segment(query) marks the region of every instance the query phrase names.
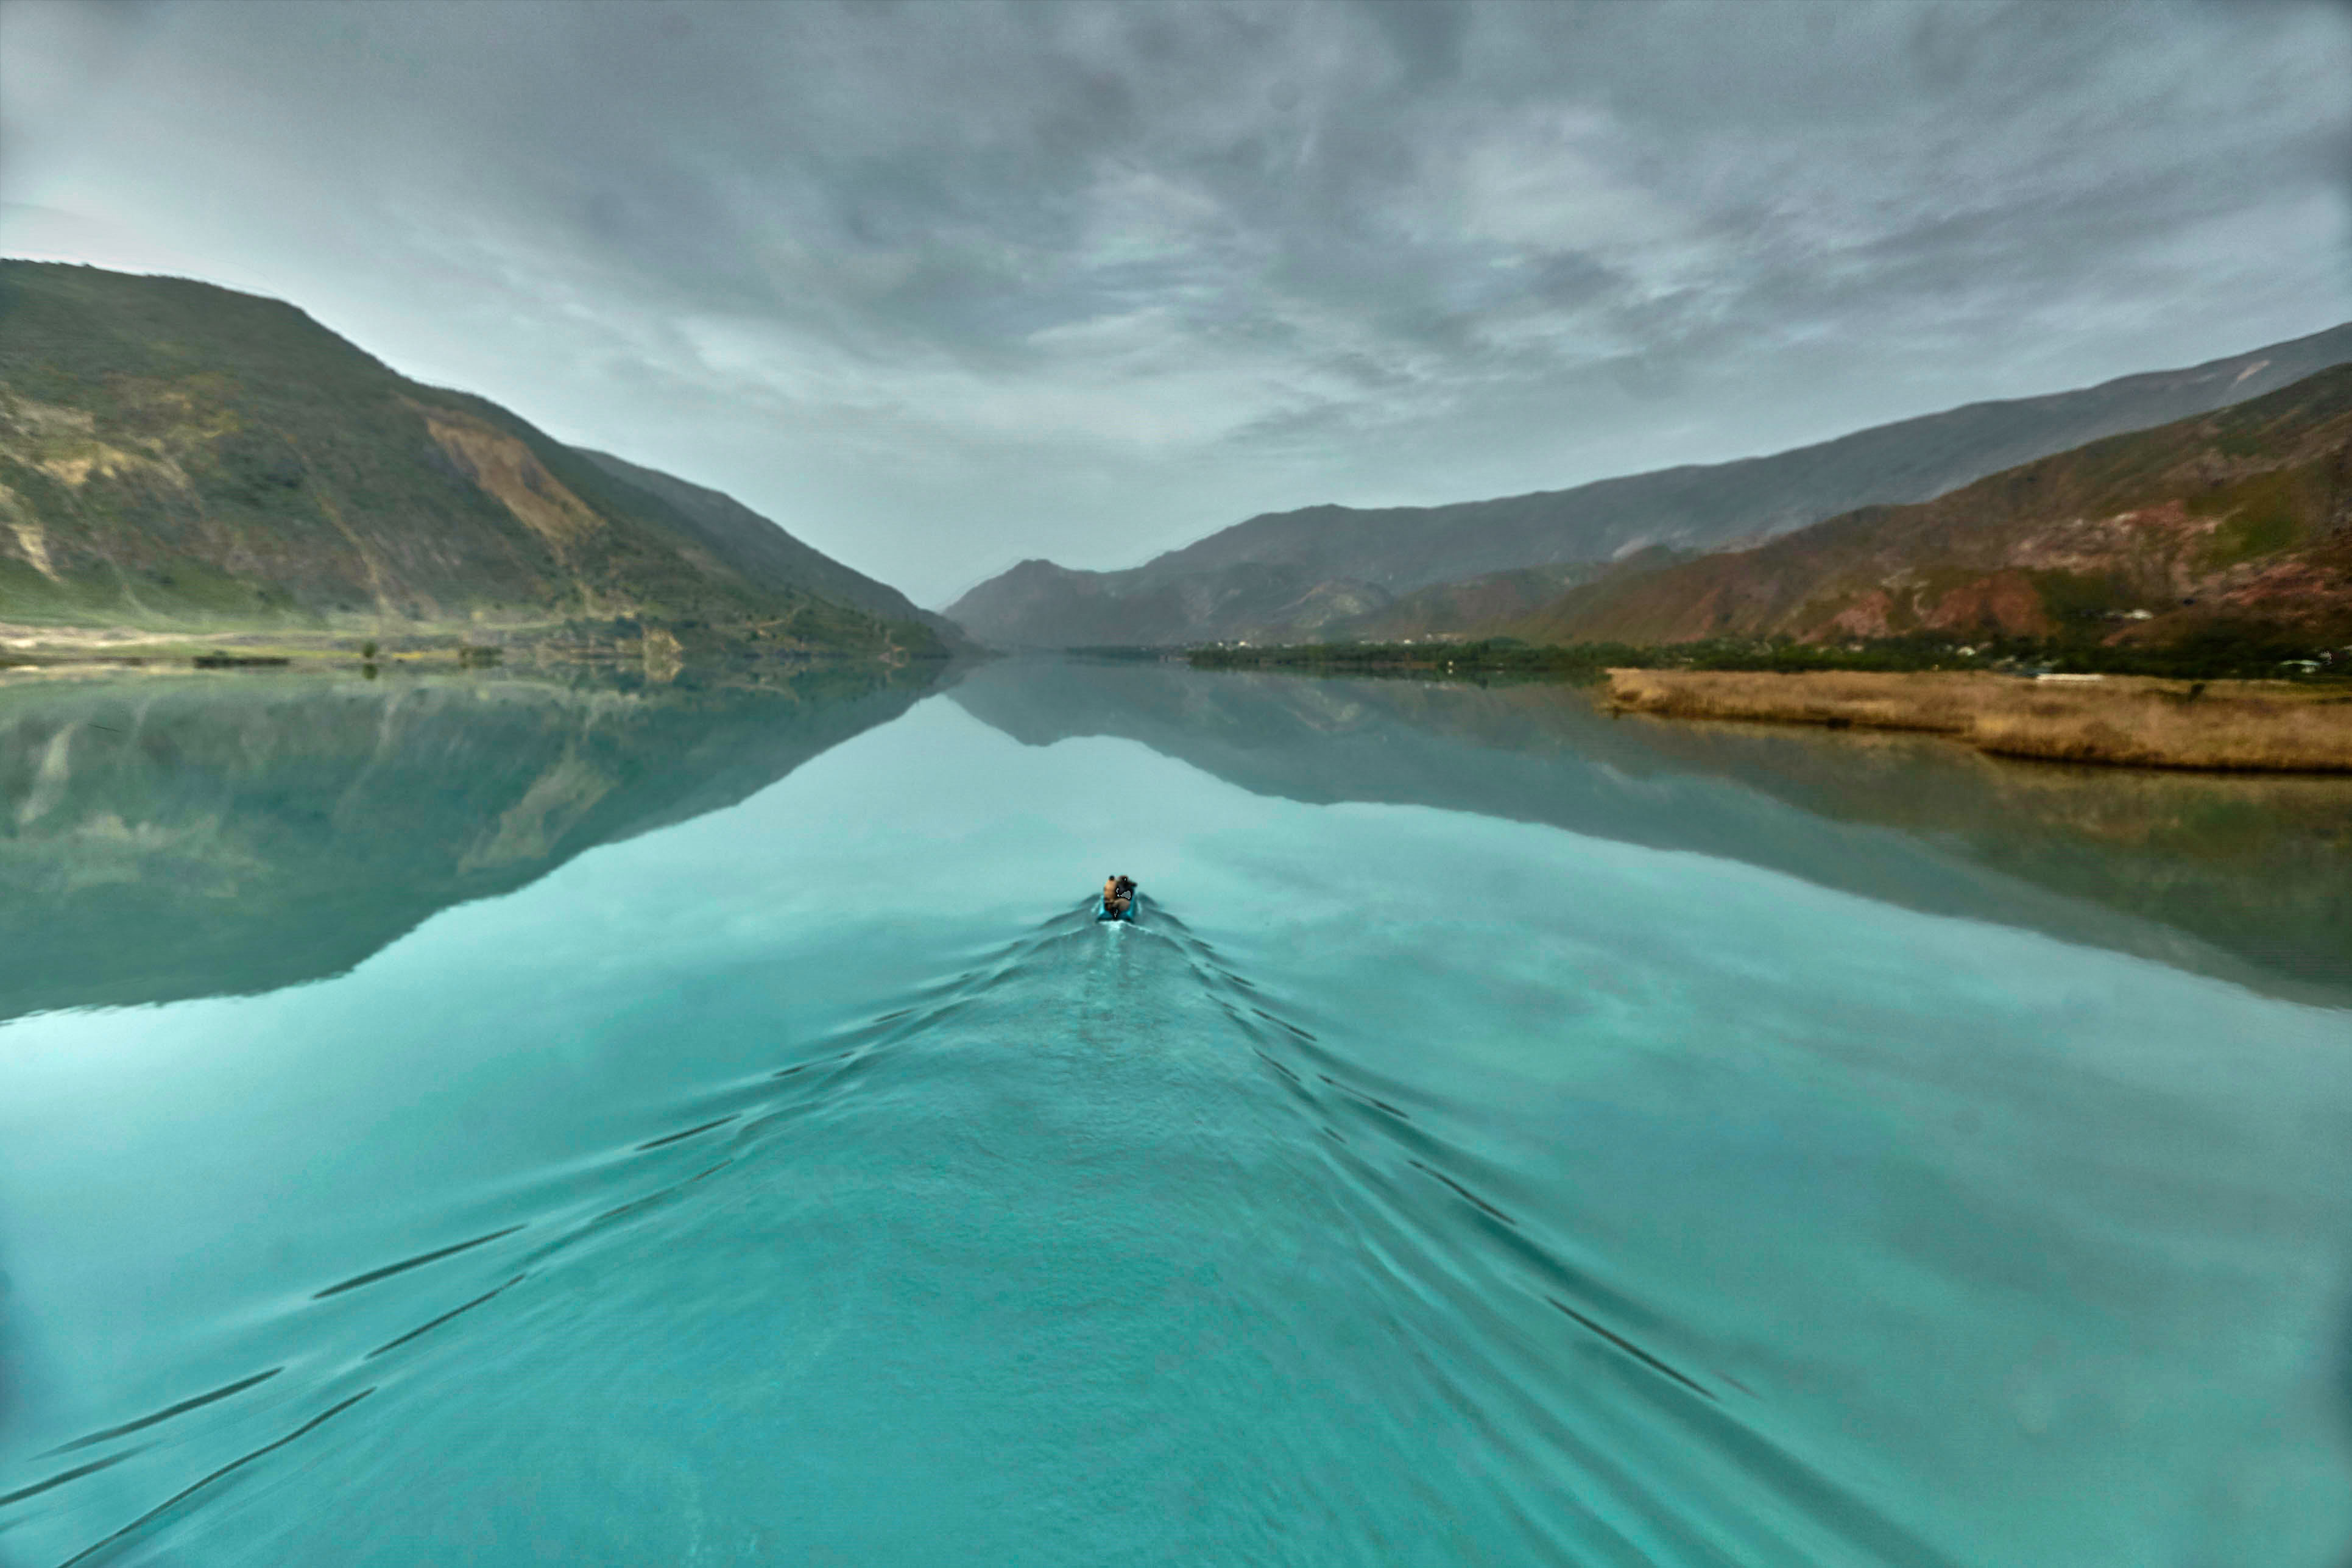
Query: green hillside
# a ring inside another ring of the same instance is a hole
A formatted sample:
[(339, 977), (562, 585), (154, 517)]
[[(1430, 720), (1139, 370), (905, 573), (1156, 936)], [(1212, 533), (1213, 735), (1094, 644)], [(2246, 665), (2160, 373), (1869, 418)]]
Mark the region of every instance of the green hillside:
[(629, 616), (676, 628), (687, 638), (754, 637), (790, 652), (928, 657), (942, 650), (934, 632), (782, 580), (763, 563), (732, 560), (675, 507), (483, 399), (409, 381), (288, 304), (190, 281), (41, 263), (0, 261), (0, 621), (215, 629), (271, 626), (376, 630), (403, 623), (519, 627)]
[(962, 642), (962, 634), (944, 617), (919, 608), (896, 589), (831, 559), (729, 495), (592, 448), (575, 448), (609, 474), (667, 504), (695, 532), (696, 538), (757, 584), (793, 586), (862, 609), (883, 619), (911, 621), (926, 625), (951, 645)]

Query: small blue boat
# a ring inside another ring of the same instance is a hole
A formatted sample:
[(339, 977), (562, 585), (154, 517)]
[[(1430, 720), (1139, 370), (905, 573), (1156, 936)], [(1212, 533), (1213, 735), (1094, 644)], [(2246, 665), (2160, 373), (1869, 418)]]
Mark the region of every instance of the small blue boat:
[(1108, 907), (1107, 901), (1098, 896), (1095, 920), (1099, 922), (1133, 922), (1139, 901), (1139, 893), (1131, 897), (1123, 910), (1114, 913)]

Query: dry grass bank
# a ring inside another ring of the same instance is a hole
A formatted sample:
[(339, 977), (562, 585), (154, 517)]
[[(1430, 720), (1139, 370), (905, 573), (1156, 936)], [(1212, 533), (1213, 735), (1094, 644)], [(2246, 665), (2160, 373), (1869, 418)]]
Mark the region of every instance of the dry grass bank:
[(1610, 672), (1610, 702), (1619, 709), (1676, 718), (1759, 721), (1929, 731), (1947, 734), (1990, 753), (2069, 762), (2218, 770), (2352, 772), (2352, 691), (2265, 682), (2217, 681), (2199, 684), (2131, 677), (2060, 683), (1980, 673), (1800, 673), (1619, 669)]

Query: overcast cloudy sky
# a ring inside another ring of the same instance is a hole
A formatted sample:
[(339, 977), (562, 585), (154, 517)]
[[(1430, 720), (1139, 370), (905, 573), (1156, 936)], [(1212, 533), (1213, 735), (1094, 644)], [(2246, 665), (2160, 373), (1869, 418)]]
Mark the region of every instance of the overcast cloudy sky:
[(2339, 4), (1685, 4), (861, 5), (154, 3), (99, 5), (0, 3), (0, 252), (182, 273), (289, 299), (414, 376), (483, 393), (551, 431), (728, 489), (818, 546), (934, 604), (1023, 556), (1122, 566), (1265, 509), (1461, 500), (1773, 449), (1977, 398), (2024, 395), (2228, 353), (2352, 319), (2352, 9)]

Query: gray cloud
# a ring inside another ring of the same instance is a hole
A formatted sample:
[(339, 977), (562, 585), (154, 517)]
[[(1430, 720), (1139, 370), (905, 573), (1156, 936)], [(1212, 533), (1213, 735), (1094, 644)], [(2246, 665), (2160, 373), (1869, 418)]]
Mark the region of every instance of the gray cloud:
[(153, 5), (90, 8), (6, 0), (0, 16), (0, 249), (184, 272), (290, 298), (413, 374), (484, 392), (551, 429), (730, 489), (840, 557), (934, 601), (1024, 554), (1121, 565), (1264, 508), (1459, 500), (1760, 451), (1978, 397), (2021, 395), (2235, 351), (2352, 317), (2352, 9), (2330, 5)]

